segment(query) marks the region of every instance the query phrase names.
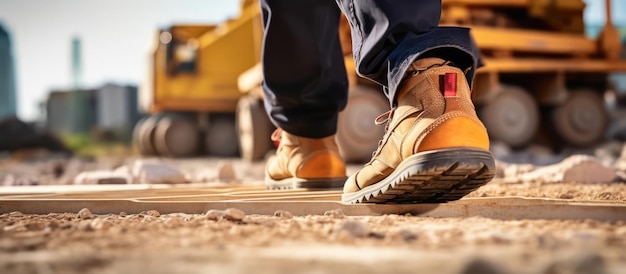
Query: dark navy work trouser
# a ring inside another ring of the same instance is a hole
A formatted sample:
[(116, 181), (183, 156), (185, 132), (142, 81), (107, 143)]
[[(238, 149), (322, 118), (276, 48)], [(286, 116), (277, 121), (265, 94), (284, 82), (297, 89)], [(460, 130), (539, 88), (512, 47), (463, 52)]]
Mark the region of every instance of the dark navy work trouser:
[(358, 74), (382, 85), (391, 105), (394, 104), (396, 90), (410, 64), (419, 57), (432, 55), (454, 62), (457, 66), (471, 69), (466, 75), (471, 83), (474, 71), (480, 62), (476, 48), (470, 36), (469, 29), (458, 27), (438, 27), (441, 13), (441, 0), (335, 0), (260, 0), (265, 31), (262, 58), (264, 78), (263, 85), (266, 109), (273, 123), (291, 134), (312, 138), (326, 137), (336, 133), (338, 113), (346, 106), (348, 83), (338, 32), (340, 16), (342, 11), (350, 23), (354, 58)]

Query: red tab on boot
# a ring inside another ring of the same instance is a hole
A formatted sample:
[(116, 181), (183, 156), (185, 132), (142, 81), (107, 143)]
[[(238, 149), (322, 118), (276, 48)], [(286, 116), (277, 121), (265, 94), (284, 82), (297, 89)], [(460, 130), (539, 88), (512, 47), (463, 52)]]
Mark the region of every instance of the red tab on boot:
[(445, 73), (444, 80), (444, 84), (443, 95), (447, 97), (450, 96), (456, 96), (456, 89), (457, 77), (456, 79), (457, 74), (455, 73)]

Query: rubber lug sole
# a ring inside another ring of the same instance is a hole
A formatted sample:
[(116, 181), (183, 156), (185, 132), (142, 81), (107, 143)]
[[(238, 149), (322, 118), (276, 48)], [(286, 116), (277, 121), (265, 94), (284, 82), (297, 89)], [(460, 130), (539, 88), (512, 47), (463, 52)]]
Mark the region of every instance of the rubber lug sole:
[(357, 192), (342, 194), (342, 201), (346, 203), (441, 203), (460, 199), (493, 179), (495, 175), (495, 163), (492, 153), (488, 150), (468, 148), (455, 148), (451, 149), (437, 150), (418, 153), (407, 158), (386, 178)]

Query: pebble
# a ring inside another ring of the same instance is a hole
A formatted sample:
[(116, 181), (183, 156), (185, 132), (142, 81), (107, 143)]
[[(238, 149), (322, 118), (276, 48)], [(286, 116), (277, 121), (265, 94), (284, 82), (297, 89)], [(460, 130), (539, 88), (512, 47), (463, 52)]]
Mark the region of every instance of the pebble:
[(345, 215), (342, 209), (335, 209), (333, 210), (325, 211), (324, 216), (326, 216), (337, 219), (342, 219), (346, 216)]
[(92, 222), (88, 221), (84, 220), (86, 221), (82, 221), (76, 225), (76, 226), (78, 230), (87, 232), (94, 231), (94, 227), (92, 226)]
[(77, 185), (83, 185), (106, 184), (128, 184), (132, 181), (132, 177), (128, 174), (124, 174), (118, 173), (114, 171), (84, 171), (77, 175), (74, 179), (73, 183)]
[(282, 210), (277, 210), (274, 214), (275, 217), (278, 217), (288, 219), (293, 218), (293, 214), (288, 211)]
[(14, 211), (10, 213), (9, 212), (9, 216), (14, 217), (22, 217), (25, 215), (22, 212), (18, 211)]
[(78, 212), (77, 217), (81, 219), (91, 219), (95, 217), (94, 214), (92, 214), (88, 208), (83, 208)]
[(230, 182), (237, 181), (237, 178), (236, 173), (234, 169), (233, 164), (231, 161), (219, 161), (217, 165), (217, 177), (218, 181), (223, 182)]
[(145, 214), (153, 217), (159, 217), (161, 215), (158, 211), (154, 210), (150, 210), (145, 213)]
[(90, 224), (91, 228), (94, 230), (108, 230), (112, 225), (110, 221), (98, 218), (96, 219), (94, 219)]
[(239, 221), (243, 220), (244, 217), (245, 219), (246, 214), (241, 210), (234, 208), (229, 208), (224, 211), (224, 218), (225, 218), (232, 221)]
[(135, 179), (135, 183), (144, 184), (177, 184), (188, 183), (188, 181), (184, 174), (181, 171), (163, 163), (144, 160), (139, 160), (134, 163), (132, 170), (131, 168), (133, 178)]
[(224, 211), (220, 210), (210, 209), (212, 210), (207, 211), (206, 216), (209, 220), (217, 220), (221, 219), (224, 215)]

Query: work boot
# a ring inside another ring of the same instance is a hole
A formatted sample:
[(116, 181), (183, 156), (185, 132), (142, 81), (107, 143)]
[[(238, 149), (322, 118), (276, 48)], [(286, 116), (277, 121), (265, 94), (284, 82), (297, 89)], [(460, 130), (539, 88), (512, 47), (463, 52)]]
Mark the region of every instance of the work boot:
[(489, 139), (486, 129), (477, 116), (470, 96), (471, 92), (463, 71), (438, 58), (426, 58), (414, 62), (410, 71), (399, 87), (397, 94), (397, 105), (376, 119), (378, 124), (386, 124), (386, 132), (371, 160), (359, 171), (348, 178), (343, 189), (342, 201), (349, 203), (383, 203), (387, 202), (402, 203), (443, 202), (457, 200), (490, 181), (495, 176), (495, 165), (493, 156), (489, 149)]
[(279, 143), (275, 156), (267, 162), (265, 173), (265, 183), (269, 189), (288, 189), (297, 188), (318, 189), (341, 188), (346, 180), (346, 166), (340, 155), (334, 136), (316, 139), (296, 136), (278, 128), (272, 135), (272, 140)]

